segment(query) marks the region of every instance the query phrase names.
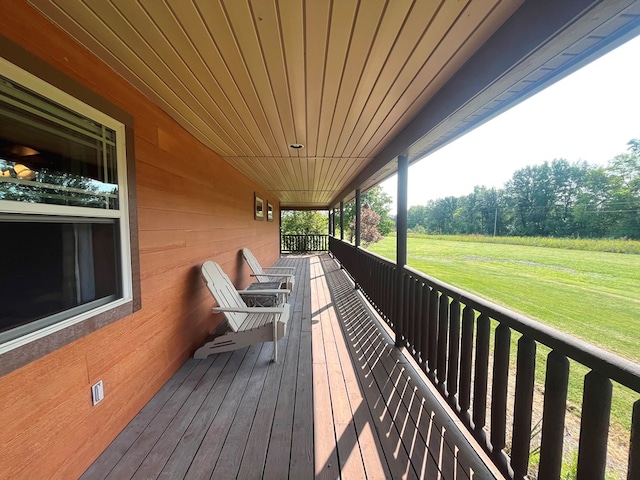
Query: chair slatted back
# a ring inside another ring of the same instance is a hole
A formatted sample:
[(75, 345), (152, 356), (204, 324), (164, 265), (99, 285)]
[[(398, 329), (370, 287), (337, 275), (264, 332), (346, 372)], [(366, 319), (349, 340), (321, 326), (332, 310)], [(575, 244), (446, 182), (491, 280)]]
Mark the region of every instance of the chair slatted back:
[[(202, 266), (202, 274), (206, 282), (208, 288), (220, 307), (232, 307), (246, 308), (246, 305), (239, 293), (238, 293), (230, 279), (218, 264), (212, 261), (206, 261)], [(230, 312), (223, 312), (232, 330), (236, 331), (240, 330), (242, 324), (245, 320), (248, 314), (244, 313)]]
[(248, 248), (243, 248), (242, 253), (252, 272), (256, 277), (259, 282), (266, 282), (270, 281), (269, 277), (264, 275), (265, 273), (262, 267), (253, 254)]

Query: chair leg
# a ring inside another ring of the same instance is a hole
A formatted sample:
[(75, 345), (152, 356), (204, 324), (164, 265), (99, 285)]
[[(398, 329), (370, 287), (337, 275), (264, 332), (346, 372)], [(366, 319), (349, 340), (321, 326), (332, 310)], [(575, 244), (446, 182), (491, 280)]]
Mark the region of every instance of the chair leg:
[(273, 339), (274, 344), (273, 361), (275, 363), (277, 363), (277, 350), (278, 340), (277, 331), (278, 327), (277, 325), (277, 321), (274, 320), (272, 324), (273, 326), (273, 335), (274, 341)]

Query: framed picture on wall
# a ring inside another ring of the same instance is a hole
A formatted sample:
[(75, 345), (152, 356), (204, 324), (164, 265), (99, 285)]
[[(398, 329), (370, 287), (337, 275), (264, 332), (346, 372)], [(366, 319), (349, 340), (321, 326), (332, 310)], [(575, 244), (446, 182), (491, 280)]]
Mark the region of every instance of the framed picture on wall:
[(264, 201), (259, 195), (254, 193), (254, 216), (255, 220), (263, 220), (264, 218)]
[(268, 201), (267, 202), (267, 221), (273, 221), (273, 217), (274, 209), (272, 204)]

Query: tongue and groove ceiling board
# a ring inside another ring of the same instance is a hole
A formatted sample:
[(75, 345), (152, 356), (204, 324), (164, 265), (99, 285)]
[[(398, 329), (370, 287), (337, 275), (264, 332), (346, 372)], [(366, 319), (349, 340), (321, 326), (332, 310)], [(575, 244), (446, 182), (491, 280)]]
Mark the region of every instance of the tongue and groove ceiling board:
[[(325, 208), (346, 196), (354, 184), (371, 186), (394, 172), (393, 158), (382, 158), (402, 137), (403, 131), (476, 53), (525, 2), (519, 0), (179, 0), (29, 0), (32, 5), (135, 86), (195, 136), (279, 200), (282, 207)], [(439, 128), (436, 138), (411, 140), (417, 157), (451, 138), (451, 133), (476, 120), (492, 114), (486, 99), (456, 121)], [(291, 149), (290, 144), (302, 144), (305, 148)], [(504, 88), (491, 95), (504, 94)], [(409, 143), (401, 149), (407, 154)]]

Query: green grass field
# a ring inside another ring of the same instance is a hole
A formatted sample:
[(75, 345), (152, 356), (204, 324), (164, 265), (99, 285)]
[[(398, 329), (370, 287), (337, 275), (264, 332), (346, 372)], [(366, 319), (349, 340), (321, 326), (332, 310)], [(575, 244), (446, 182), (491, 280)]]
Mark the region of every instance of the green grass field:
[[(430, 236), (432, 237), (409, 237), (408, 242), (408, 265), (429, 275), (602, 347), (634, 361), (640, 362), (640, 255), (479, 242)], [(395, 259), (395, 237), (388, 237), (370, 246), (369, 250), (390, 259)]]
[[(431, 276), (601, 347), (640, 364), (640, 255), (634, 254), (572, 249), (571, 240), (567, 240), (567, 248), (557, 248), (563, 242), (555, 242), (556, 248), (502, 243), (488, 243), (486, 239), (474, 237), (415, 236), (408, 238), (408, 265)], [(620, 387), (615, 387), (612, 421), (627, 432), (630, 424), (630, 406), (640, 395)], [(572, 366), (572, 377), (569, 395), (569, 402), (579, 406), (582, 393), (582, 377), (587, 369)], [(381, 241), (368, 247), (370, 251), (395, 261), (396, 237), (386, 237)], [(544, 358), (541, 351), (539, 357), (538, 378), (542, 383)], [(588, 248), (588, 244), (581, 244), (581, 248)]]

